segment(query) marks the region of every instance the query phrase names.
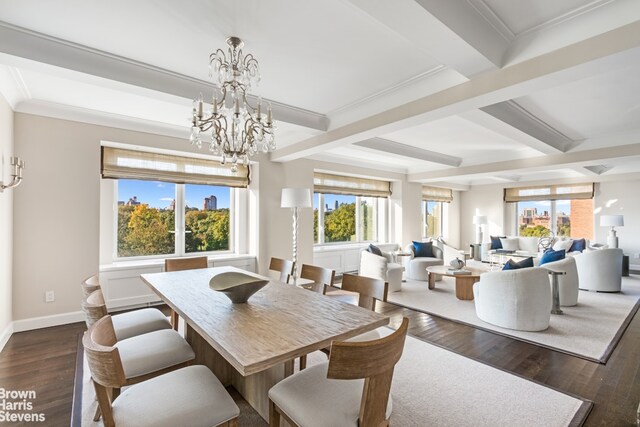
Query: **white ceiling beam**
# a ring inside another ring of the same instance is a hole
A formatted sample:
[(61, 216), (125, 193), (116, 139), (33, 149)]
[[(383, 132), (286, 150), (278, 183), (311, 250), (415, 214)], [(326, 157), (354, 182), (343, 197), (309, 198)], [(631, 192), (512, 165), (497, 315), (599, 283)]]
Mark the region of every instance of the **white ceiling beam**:
[(439, 92), (337, 128), (322, 134), (277, 150), (270, 155), (273, 161), (287, 161), (310, 155), (345, 144), (353, 143), (427, 122), (522, 96), (535, 91), (549, 88), (616, 67), (622, 66), (640, 50), (640, 21), (634, 23), (514, 65), (506, 68), (487, 72), (476, 77), (469, 81)]
[(354, 145), (367, 148), (374, 150), (405, 157), (423, 160), (428, 162), (457, 167), (463, 162), (461, 158), (423, 149), (408, 145), (399, 143), (381, 138), (373, 138), (368, 140), (363, 141), (353, 144)]
[(524, 170), (529, 171), (546, 170), (552, 168), (559, 168), (575, 166), (591, 166), (595, 162), (600, 162), (611, 159), (640, 156), (640, 143), (571, 152), (523, 159), (519, 159), (462, 167), (408, 174), (408, 180), (425, 182), (478, 175), (485, 175), (490, 174), (494, 176), (498, 174), (502, 175), (511, 173), (516, 175)]
[[(25, 29), (0, 21), (0, 52), (27, 59), (149, 89), (193, 100), (200, 93), (210, 93), (215, 86), (209, 82), (129, 59)], [(265, 101), (271, 103), (274, 115), (277, 120), (323, 131), (328, 129), (328, 120), (324, 115), (265, 99)]]
[(523, 108), (513, 100), (510, 100), (480, 108), (482, 111), (490, 115), (514, 128), (531, 137), (527, 139), (529, 146), (543, 153), (552, 153), (565, 152), (576, 146), (579, 142), (571, 139), (546, 123), (536, 117)]

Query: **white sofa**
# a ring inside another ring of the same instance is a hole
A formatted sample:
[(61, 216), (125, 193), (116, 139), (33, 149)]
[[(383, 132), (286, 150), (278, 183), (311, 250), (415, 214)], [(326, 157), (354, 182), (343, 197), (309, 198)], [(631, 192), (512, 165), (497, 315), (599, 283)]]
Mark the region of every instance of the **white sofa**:
[(389, 292), (396, 292), (401, 290), (402, 282), (402, 266), (399, 264), (391, 262), (392, 258), (390, 254), (382, 251), (383, 256), (376, 255), (366, 250), (362, 250), (360, 254), (359, 275), (372, 278), (384, 280), (389, 283)]
[(481, 275), (479, 282), (475, 283), (473, 288), (476, 313), (481, 320), (504, 328), (526, 331), (541, 331), (547, 329), (549, 325), (552, 302), (551, 297), (551, 289), (547, 270), (537, 267), (514, 270), (488, 272)]
[[(559, 301), (561, 306), (573, 306), (577, 305), (579, 292), (579, 278), (575, 258), (570, 256), (561, 260), (547, 263), (539, 267), (549, 270), (562, 271), (566, 274), (558, 276)], [(552, 276), (548, 277), (552, 280)]]
[[(507, 236), (507, 238), (512, 239), (518, 239), (518, 248), (515, 253), (517, 255), (522, 255), (533, 256), (539, 252), (538, 246), (539, 238), (535, 237)], [(489, 252), (491, 249), (491, 242), (484, 242), (481, 247), (481, 258), (483, 262), (491, 262)]]
[(579, 289), (604, 292), (621, 292), (623, 250), (616, 248), (607, 248), (594, 251), (588, 251), (574, 257), (576, 262), (577, 272), (579, 280)]
[[(407, 278), (413, 280), (428, 281), (428, 273), (425, 269), (430, 266), (444, 265), (443, 250), (433, 244), (433, 253), (434, 257), (416, 257), (413, 244), (410, 244), (405, 247), (405, 252), (411, 253), (411, 257), (405, 257), (405, 270)], [(441, 277), (435, 280), (441, 280)]]

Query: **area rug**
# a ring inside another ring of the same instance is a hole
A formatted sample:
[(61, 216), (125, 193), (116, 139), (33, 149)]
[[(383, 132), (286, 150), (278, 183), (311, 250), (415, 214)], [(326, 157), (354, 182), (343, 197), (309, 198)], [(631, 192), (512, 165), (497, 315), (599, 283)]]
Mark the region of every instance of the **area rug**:
[(388, 302), (469, 325), (524, 341), (532, 343), (601, 363), (606, 363), (626, 328), (638, 309), (640, 296), (640, 276), (623, 277), (621, 293), (603, 293), (584, 291), (579, 291), (578, 305), (573, 307), (562, 307), (564, 315), (551, 315), (550, 326), (547, 330), (539, 332), (517, 331), (499, 327), (482, 321), (476, 316), (474, 301), (462, 301), (455, 298), (455, 278), (443, 277), (442, 281), (436, 283), (435, 289), (429, 290), (426, 282), (409, 280), (403, 284), (400, 292), (389, 293)]
[[(393, 411), (391, 422), (393, 426), (402, 427), (431, 425), (436, 426), (568, 426), (580, 426), (591, 409), (592, 403), (568, 395), (531, 381), (481, 363), (412, 337), (407, 337), (403, 355), (396, 367), (392, 385)], [(82, 408), (81, 425), (86, 427), (102, 425), (91, 420), (97, 406), (85, 361), (82, 376), (82, 404), (74, 403)], [(266, 422), (230, 387), (232, 394), (241, 411), (239, 426), (267, 426)], [(309, 355), (309, 366), (327, 360), (323, 353), (316, 352)]]

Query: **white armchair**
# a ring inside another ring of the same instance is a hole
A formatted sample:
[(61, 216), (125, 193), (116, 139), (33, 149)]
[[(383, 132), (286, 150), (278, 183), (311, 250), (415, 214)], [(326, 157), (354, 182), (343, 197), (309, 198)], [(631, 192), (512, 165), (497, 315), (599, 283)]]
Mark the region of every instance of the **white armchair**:
[(476, 314), (481, 320), (505, 328), (526, 331), (541, 331), (547, 329), (549, 325), (552, 302), (550, 284), (547, 270), (536, 267), (513, 270), (490, 272), (485, 273), (480, 276), (480, 281), (473, 285)]
[(565, 272), (565, 275), (559, 275), (557, 281), (558, 279), (559, 298), (560, 306), (573, 306), (577, 305), (579, 292), (579, 286), (578, 273), (574, 257), (568, 256), (564, 259), (544, 264), (541, 267), (546, 269)]
[(402, 282), (402, 266), (399, 264), (391, 262), (392, 260), (391, 255), (383, 251), (383, 256), (380, 256), (367, 251), (368, 250), (362, 250), (360, 256), (360, 260), (359, 275), (376, 279), (380, 279), (389, 283), (389, 292), (396, 292), (401, 290)]
[(580, 289), (604, 292), (617, 292), (621, 291), (622, 271), (623, 253), (622, 249), (614, 248), (609, 248), (589, 252), (585, 252), (574, 257), (576, 264)]
[(443, 252), (440, 248), (434, 245), (432, 248), (434, 257), (416, 257), (413, 244), (410, 244), (405, 247), (405, 252), (411, 253), (411, 257), (406, 257), (405, 268), (406, 275), (408, 279), (424, 281), (428, 281), (428, 273), (425, 269), (430, 266), (444, 265)]

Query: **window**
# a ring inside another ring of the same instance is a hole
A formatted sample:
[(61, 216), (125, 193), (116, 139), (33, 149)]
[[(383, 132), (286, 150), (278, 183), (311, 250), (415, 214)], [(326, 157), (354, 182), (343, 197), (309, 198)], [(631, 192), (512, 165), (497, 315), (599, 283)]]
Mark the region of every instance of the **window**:
[(422, 204), (423, 230), (423, 237), (432, 238), (436, 238), (443, 235), (443, 202), (429, 201), (423, 201)]
[(378, 236), (378, 209), (381, 204), (378, 200), (385, 200), (374, 197), (332, 194), (314, 193), (314, 242), (320, 243), (377, 241)]
[(231, 235), (230, 230), (232, 189), (228, 187), (206, 185), (184, 184), (126, 179), (118, 179), (117, 184), (118, 215), (117, 222), (117, 258), (131, 257), (173, 255), (230, 250)]
[(517, 213), (518, 235), (523, 236), (546, 236), (551, 234), (558, 236), (593, 239), (593, 199), (573, 199), (571, 200), (550, 200), (517, 202)]

